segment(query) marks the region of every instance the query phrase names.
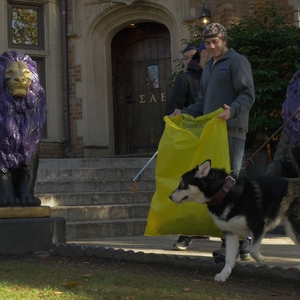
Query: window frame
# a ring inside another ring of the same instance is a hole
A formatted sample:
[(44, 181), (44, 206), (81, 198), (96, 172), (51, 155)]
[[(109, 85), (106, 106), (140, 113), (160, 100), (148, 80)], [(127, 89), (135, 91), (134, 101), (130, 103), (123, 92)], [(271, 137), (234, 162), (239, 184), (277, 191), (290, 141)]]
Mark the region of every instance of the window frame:
[[(44, 4), (42, 3), (34, 3), (28, 2), (26, 3), (18, 1), (8, 1), (8, 46), (9, 48), (20, 49), (43, 50), (45, 50), (45, 40), (44, 36), (45, 36), (44, 32), (45, 28), (44, 23)], [(12, 14), (13, 8), (29, 9), (33, 9), (37, 10), (38, 15), (37, 22), (38, 45), (15, 44), (13, 43), (12, 38), (13, 38), (12, 33)]]

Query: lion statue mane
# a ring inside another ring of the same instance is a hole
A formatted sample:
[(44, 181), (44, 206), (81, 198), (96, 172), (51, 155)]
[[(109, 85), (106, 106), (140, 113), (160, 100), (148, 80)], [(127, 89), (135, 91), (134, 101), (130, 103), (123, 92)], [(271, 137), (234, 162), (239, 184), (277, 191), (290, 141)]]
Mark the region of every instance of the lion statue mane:
[(31, 57), (16, 50), (5, 52), (0, 56), (0, 206), (39, 206), (41, 203), (40, 199), (34, 197), (34, 187), (39, 163), (38, 158), (38, 149), (42, 136), (47, 113), (45, 92), (39, 81), (36, 62), (31, 59)]

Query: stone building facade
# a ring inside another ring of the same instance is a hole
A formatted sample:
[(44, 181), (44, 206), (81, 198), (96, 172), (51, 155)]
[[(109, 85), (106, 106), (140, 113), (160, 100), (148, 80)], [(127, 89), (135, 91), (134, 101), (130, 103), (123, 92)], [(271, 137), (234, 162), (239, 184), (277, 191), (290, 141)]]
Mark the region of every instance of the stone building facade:
[[(120, 155), (144, 155), (154, 153), (161, 134), (161, 125), (165, 103), (170, 93), (170, 85), (168, 80), (175, 65), (174, 60), (181, 58), (182, 39), (189, 39), (191, 34), (187, 26), (196, 24), (204, 5), (211, 13), (213, 21), (228, 26), (231, 22), (251, 13), (250, 4), (258, 5), (266, 1), (256, 0), (147, 0), (2, 0), (0, 4), (0, 52), (18, 49), (33, 57), (38, 63), (41, 80), (46, 90), (48, 111), (47, 126), (40, 147), (40, 157), (46, 158), (87, 157), (100, 157)], [(16, 43), (14, 39), (14, 13), (18, 14), (18, 8), (36, 16), (38, 39), (28, 44)], [(272, 2), (287, 12), (300, 9), (299, 0), (273, 0)], [(295, 19), (300, 19), (299, 14), (295, 12)]]

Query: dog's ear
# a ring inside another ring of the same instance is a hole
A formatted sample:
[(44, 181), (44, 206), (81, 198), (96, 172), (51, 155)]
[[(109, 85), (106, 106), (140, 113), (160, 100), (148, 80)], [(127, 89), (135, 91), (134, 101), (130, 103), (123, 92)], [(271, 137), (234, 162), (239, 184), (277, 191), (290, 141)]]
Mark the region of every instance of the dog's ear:
[(195, 177), (198, 178), (206, 177), (208, 174), (210, 170), (211, 166), (211, 161), (209, 160), (207, 160), (200, 165), (198, 165), (198, 169), (195, 173)]

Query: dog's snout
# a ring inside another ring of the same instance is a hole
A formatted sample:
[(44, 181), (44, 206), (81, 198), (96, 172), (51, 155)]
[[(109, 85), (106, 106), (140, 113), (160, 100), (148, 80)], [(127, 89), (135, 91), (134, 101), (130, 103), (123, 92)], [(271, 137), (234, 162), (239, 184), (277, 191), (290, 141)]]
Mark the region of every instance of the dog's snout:
[(185, 200), (188, 199), (188, 195), (187, 195), (181, 198), (177, 196), (179, 195), (175, 195), (175, 198), (173, 194), (173, 193), (169, 195), (169, 199), (173, 201), (173, 202), (180, 203)]

